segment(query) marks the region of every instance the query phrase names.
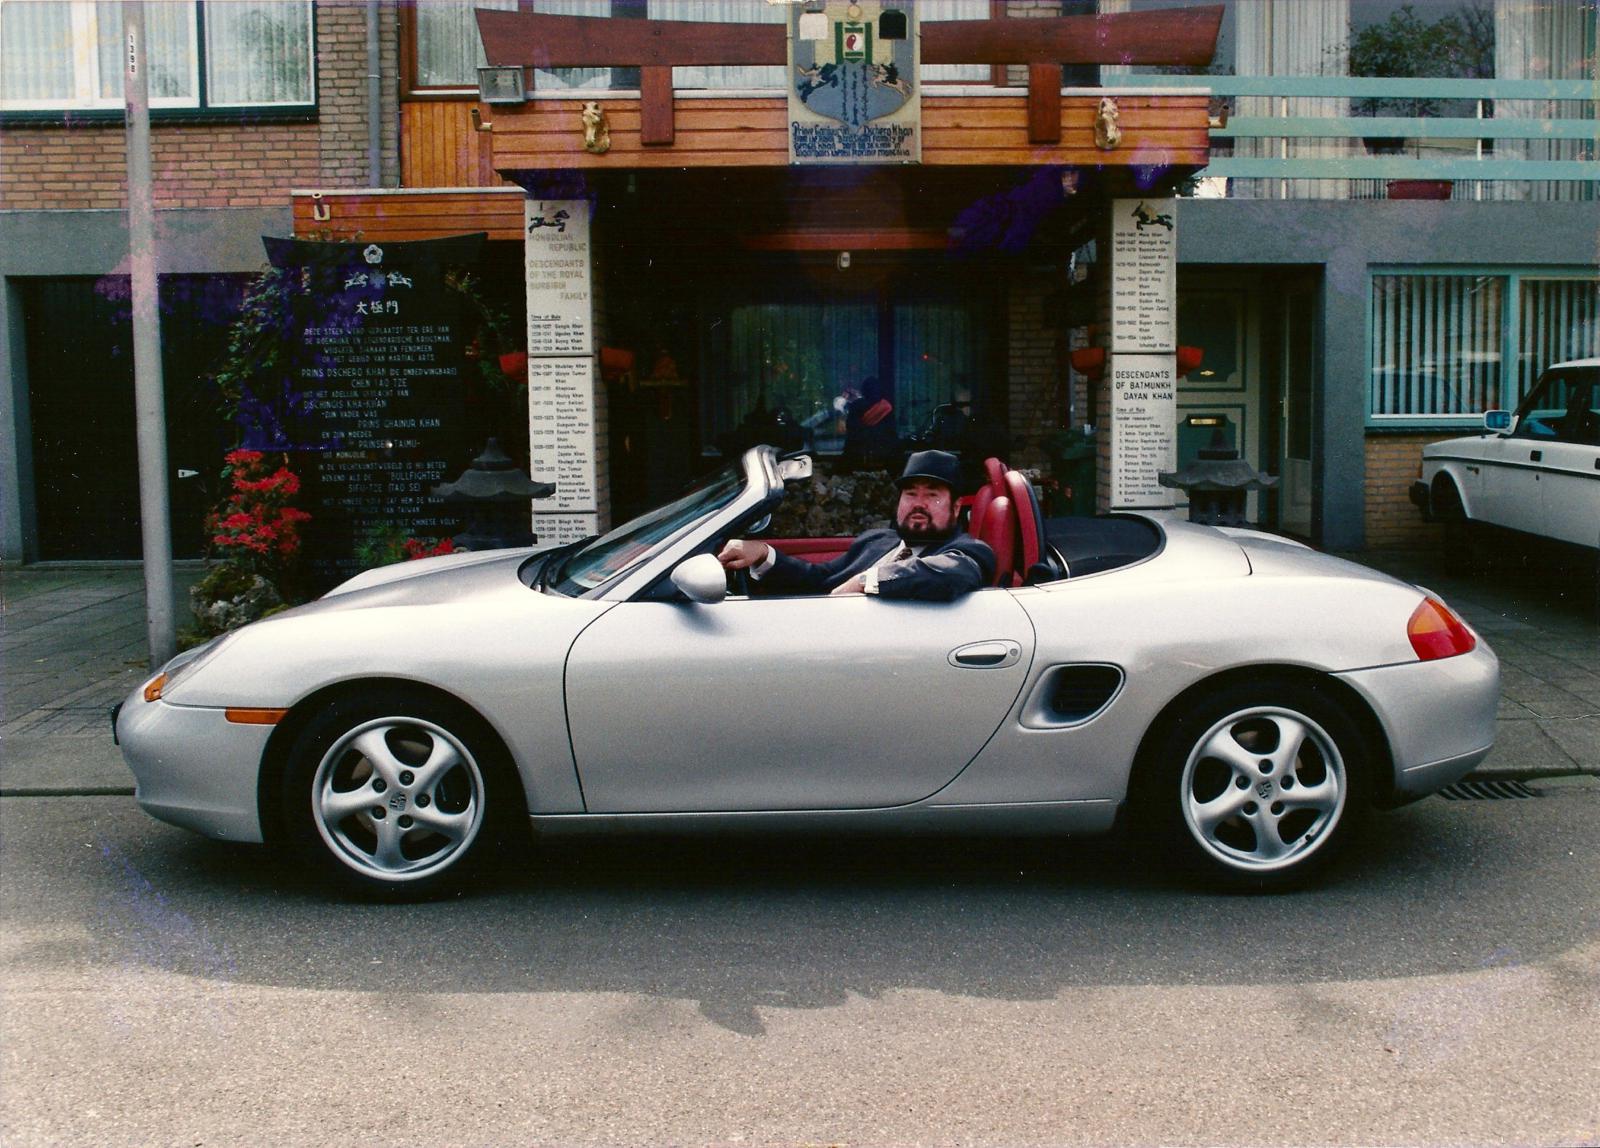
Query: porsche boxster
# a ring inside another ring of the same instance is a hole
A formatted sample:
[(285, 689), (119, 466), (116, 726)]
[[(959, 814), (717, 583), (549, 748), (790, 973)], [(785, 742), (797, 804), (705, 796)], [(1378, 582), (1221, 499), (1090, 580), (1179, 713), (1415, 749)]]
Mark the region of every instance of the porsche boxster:
[[(143, 808), (158, 818), (220, 839), (283, 843), (341, 879), (377, 890), (410, 891), (450, 881), (507, 855), (493, 844), (515, 831), (693, 829), (914, 829), (1063, 835), (1107, 831), (1122, 817), (1191, 873), (1262, 888), (1298, 883), (1322, 868), (1367, 812), (1425, 795), (1461, 777), (1489, 752), (1495, 731), (1499, 665), (1486, 643), (1430, 592), (1276, 536), (1134, 515), (1044, 520), (1027, 479), (993, 462), (971, 508), (971, 531), (997, 550), (996, 584), (950, 602), (758, 595), (714, 554), (730, 536), (767, 537), (787, 485), (810, 477), (811, 460), (759, 446), (665, 505), (598, 537), (560, 546), (449, 555), (369, 570), (313, 601), (180, 654), (120, 704), (113, 723)], [(842, 552), (850, 539), (782, 538), (772, 544), (812, 561)]]

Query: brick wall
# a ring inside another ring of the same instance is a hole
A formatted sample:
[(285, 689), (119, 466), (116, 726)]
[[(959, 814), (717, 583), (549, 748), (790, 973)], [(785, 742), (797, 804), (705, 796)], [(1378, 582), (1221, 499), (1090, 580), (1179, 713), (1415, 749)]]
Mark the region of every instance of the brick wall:
[(1044, 459), (1038, 445), (1042, 436), (1057, 428), (1066, 412), (1057, 409), (1057, 384), (1061, 370), (1057, 356), (1057, 332), (1053, 318), (1045, 313), (1045, 304), (1054, 287), (1047, 277), (1036, 275), (1013, 280), (1008, 289), (1007, 334), (1009, 350), (1007, 368), (1009, 431), (1012, 443), (1010, 463), (1014, 466), (1036, 466)]
[[(365, 5), (323, 2), (317, 6), (317, 43), (320, 107), (316, 122), (203, 125), (153, 121), (151, 149), (156, 209), (286, 206), (291, 187), (368, 187), (367, 165)], [(0, 128), (0, 208), (15, 210), (124, 209), (126, 173), (125, 129), (121, 123), (81, 122)], [(397, 183), (398, 114), (397, 109), (398, 26), (393, 4), (380, 8), (384, 75), (384, 186)]]
[[(1061, 16), (1061, 0), (1005, 0), (1004, 15), (1009, 18), (1051, 18)], [(1025, 65), (1007, 65), (1005, 81), (1008, 86), (1027, 86), (1029, 81), (1028, 70)]]
[(1456, 436), (1451, 433), (1434, 432), (1421, 434), (1376, 434), (1367, 436), (1365, 443), (1365, 545), (1372, 549), (1433, 548), (1442, 544), (1442, 529), (1438, 524), (1425, 522), (1420, 512), (1409, 500), (1409, 486), (1417, 478), (1423, 445)]

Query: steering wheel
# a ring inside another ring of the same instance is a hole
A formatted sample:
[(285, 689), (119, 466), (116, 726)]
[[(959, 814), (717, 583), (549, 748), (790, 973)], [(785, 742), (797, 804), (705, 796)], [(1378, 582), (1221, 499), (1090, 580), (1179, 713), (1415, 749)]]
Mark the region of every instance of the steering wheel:
[(749, 598), (751, 594), (751, 580), (748, 567), (736, 570), (728, 571), (730, 586), (730, 593)]

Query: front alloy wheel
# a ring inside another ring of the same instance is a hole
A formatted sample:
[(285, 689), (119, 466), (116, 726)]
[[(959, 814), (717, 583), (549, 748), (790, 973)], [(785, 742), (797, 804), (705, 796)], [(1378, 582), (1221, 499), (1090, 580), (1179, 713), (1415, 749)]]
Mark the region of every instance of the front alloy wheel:
[(482, 825), (485, 802), (483, 775), (472, 754), (460, 740), (436, 724), (416, 718), (386, 717), (358, 725), (339, 738), (323, 757), (310, 788), (314, 823), (326, 846), (360, 875), (382, 882), (412, 881), (443, 869), (470, 849)]
[(340, 881), (368, 890), (410, 894), (454, 882), (497, 842), (506, 840), (521, 808), (513, 768), (495, 736), (469, 709), (398, 689), (335, 700), (310, 720), (293, 742), (283, 777), (280, 807), (291, 844), (301, 856)]

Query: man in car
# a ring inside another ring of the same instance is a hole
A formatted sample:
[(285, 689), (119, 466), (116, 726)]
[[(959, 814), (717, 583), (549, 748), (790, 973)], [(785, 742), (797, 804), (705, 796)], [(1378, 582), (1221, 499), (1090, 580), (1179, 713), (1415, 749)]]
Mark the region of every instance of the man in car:
[(895, 516), (896, 528), (868, 531), (857, 538), (845, 554), (827, 563), (810, 563), (782, 553), (760, 540), (731, 539), (717, 555), (726, 570), (749, 570), (758, 594), (871, 594), (889, 598), (947, 601), (991, 583), (997, 563), (989, 546), (957, 530), (957, 489), (960, 471), (959, 460), (950, 452), (930, 450), (912, 454), (897, 484), (900, 490)]

